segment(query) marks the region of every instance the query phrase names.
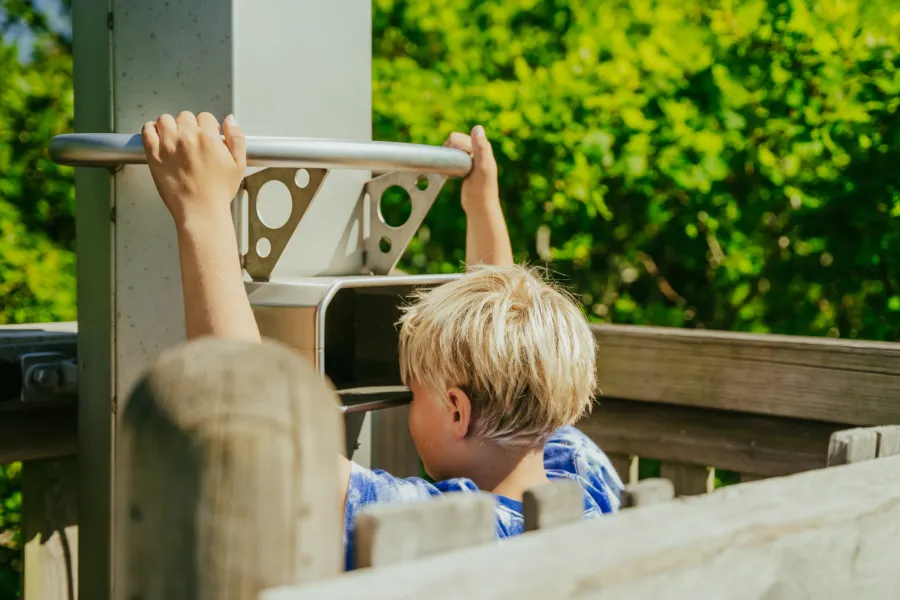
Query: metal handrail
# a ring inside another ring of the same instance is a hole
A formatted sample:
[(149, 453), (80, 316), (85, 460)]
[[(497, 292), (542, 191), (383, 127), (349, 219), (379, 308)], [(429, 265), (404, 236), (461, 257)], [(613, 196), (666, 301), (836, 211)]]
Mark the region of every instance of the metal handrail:
[[(359, 169), (386, 172), (411, 172), (465, 177), (472, 168), (471, 158), (467, 153), (453, 148), (393, 142), (341, 140), (312, 138), (264, 137), (247, 136), (246, 141), (248, 166), (255, 166)], [(79, 133), (59, 135), (53, 138), (49, 146), (50, 159), (59, 164), (77, 166), (109, 167), (130, 164), (146, 164), (146, 156), (140, 135), (109, 133)]]

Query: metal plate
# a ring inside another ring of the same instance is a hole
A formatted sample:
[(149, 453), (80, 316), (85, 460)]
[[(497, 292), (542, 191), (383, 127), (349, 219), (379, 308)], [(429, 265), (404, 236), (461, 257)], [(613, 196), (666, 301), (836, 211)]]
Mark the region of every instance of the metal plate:
[[(268, 168), (248, 176), (244, 179), (243, 188), (247, 193), (248, 211), (248, 247), (243, 259), (244, 268), (254, 281), (268, 281), (274, 268), (293, 234), (321, 186), (328, 172), (323, 169)], [(292, 204), (291, 213), (284, 225), (278, 228), (271, 228), (263, 222), (258, 210), (259, 193), (263, 186), (272, 181), (278, 181), (285, 185), (290, 193)], [(302, 187), (296, 182), (297, 172), (305, 170), (308, 175), (308, 183)], [(269, 245), (269, 254), (262, 255), (257, 245), (266, 240)]]
[[(364, 196), (368, 193), (370, 222), (369, 236), (365, 239), (365, 265), (374, 275), (387, 275), (396, 265), (415, 233), (421, 225), (448, 177), (437, 174), (416, 174), (396, 172), (382, 175), (369, 181), (364, 189)], [(409, 196), (412, 207), (408, 220), (400, 226), (392, 227), (385, 222), (381, 212), (381, 202), (385, 191), (395, 186), (405, 189)], [(419, 189), (417, 183), (421, 180), (427, 180), (428, 184), (424, 190)]]

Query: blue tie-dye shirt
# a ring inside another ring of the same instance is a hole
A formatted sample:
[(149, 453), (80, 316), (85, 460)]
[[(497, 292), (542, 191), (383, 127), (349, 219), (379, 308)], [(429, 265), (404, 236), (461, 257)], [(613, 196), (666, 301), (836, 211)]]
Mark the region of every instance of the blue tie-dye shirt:
[[(578, 482), (584, 491), (585, 505), (584, 517), (589, 518), (616, 511), (619, 506), (619, 499), (623, 484), (606, 455), (586, 436), (574, 427), (566, 426), (556, 431), (547, 441), (544, 448), (544, 462), (548, 478), (553, 479), (569, 478)], [(352, 529), (361, 507), (372, 503), (414, 502), (452, 492), (478, 492), (477, 488), (472, 480), (460, 478), (442, 481), (433, 484), (421, 478), (398, 478), (380, 470), (373, 471), (353, 463), (349, 483), (345, 514), (344, 538), (347, 570), (351, 569), (353, 564)], [(509, 537), (523, 532), (524, 524), (521, 502), (497, 495), (496, 511), (498, 538)]]

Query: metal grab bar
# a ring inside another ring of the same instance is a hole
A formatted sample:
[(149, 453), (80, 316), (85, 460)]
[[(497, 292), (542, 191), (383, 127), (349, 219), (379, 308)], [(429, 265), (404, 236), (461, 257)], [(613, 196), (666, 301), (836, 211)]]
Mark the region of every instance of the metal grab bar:
[[(248, 166), (331, 168), (359, 169), (386, 172), (410, 172), (465, 177), (473, 167), (468, 153), (451, 148), (394, 142), (341, 140), (310, 138), (262, 137), (247, 136), (246, 141)], [(147, 164), (141, 135), (109, 133), (60, 134), (52, 139), (49, 146), (50, 159), (59, 164), (73, 166), (109, 167), (130, 164)]]

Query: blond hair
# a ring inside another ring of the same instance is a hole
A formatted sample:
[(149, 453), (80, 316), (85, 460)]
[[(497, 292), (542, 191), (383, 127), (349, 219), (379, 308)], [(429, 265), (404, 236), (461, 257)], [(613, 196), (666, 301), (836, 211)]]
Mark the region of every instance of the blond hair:
[(509, 446), (536, 448), (542, 446), (549, 434), (561, 426), (572, 423), (591, 410), (596, 385), (594, 338), (581, 308), (570, 295), (544, 280), (535, 269), (518, 266), (478, 266), (457, 280), (417, 294), (417, 302), (407, 307), (402, 317), (399, 346), (401, 375), (406, 385), (412, 380), (444, 398), (448, 389), (458, 387), (469, 396), (472, 406), (471, 435)]

